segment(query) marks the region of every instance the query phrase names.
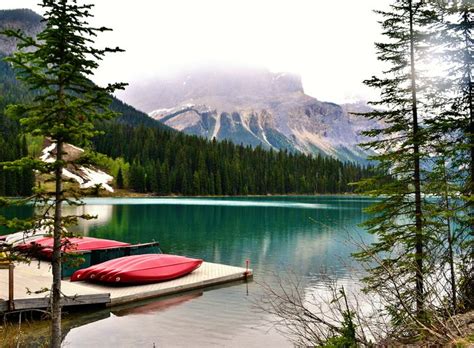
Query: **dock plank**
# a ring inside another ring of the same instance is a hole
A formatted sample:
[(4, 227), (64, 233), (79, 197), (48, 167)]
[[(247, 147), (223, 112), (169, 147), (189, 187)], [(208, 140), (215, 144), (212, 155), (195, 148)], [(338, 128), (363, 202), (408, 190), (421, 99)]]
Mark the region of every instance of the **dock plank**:
[[(49, 289), (52, 282), (52, 276), (50, 264), (42, 261), (33, 261), (29, 264), (21, 263), (15, 265), (14, 276), (14, 302), (16, 310), (37, 309), (43, 309), (49, 307), (49, 291), (45, 291), (41, 292), (42, 289)], [(81, 284), (77, 284), (62, 280), (61, 289), (65, 297), (61, 298), (64, 306), (72, 306), (88, 304), (106, 304), (110, 302), (110, 295), (105, 292), (99, 292)], [(0, 269), (0, 312), (6, 311), (8, 302), (8, 270)]]

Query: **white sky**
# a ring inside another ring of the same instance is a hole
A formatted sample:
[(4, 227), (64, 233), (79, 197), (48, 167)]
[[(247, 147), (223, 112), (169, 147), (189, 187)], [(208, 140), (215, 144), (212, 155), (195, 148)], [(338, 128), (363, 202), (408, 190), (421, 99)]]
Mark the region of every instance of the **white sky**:
[[(371, 10), (386, 7), (387, 0), (138, 0), (87, 0), (96, 5), (93, 11), (95, 24), (112, 28), (113, 32), (101, 35), (97, 40), (98, 46), (119, 46), (127, 52), (110, 55), (102, 63), (95, 76), (96, 83), (122, 81), (131, 83), (135, 80), (169, 70), (198, 63), (225, 62), (266, 67), (273, 71), (285, 71), (301, 74), (306, 93), (322, 100), (340, 102), (374, 98), (376, 92), (364, 86), (362, 81), (381, 71), (381, 64), (376, 61), (373, 42), (380, 39), (380, 28), (377, 22), (378, 18)], [(41, 8), (37, 6), (38, 0), (0, 0), (0, 9), (17, 8), (30, 8), (41, 14)]]

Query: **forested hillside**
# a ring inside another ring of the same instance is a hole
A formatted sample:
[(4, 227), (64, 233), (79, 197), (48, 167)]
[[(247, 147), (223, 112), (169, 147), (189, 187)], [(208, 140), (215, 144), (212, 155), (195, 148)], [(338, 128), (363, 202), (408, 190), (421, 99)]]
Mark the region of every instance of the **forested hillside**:
[(129, 188), (139, 192), (152, 192), (162, 194), (211, 195), (281, 194), (292, 193), (334, 193), (349, 192), (354, 189), (348, 184), (369, 175), (368, 169), (351, 163), (345, 163), (329, 157), (303, 155), (285, 152), (266, 151), (259, 147), (255, 148), (235, 145), (227, 141), (220, 142), (207, 140), (199, 137), (142, 126), (135, 127), (114, 122), (100, 125), (105, 134), (97, 137), (93, 141), (97, 151), (113, 158), (121, 157), (130, 164), (128, 175)]
[[(253, 148), (235, 145), (227, 141), (219, 142), (182, 134), (167, 127), (115, 98), (111, 102), (111, 108), (122, 115), (114, 120), (96, 125), (104, 133), (94, 138), (93, 143), (95, 150), (110, 157), (104, 161), (104, 155), (98, 161), (116, 177), (116, 186), (140, 192), (147, 192), (160, 194), (217, 195), (308, 193), (336, 193), (349, 192), (354, 189), (348, 184), (368, 175), (367, 168), (350, 163), (346, 163), (327, 157), (314, 157), (283, 152), (267, 151), (260, 148)], [(9, 104), (27, 100), (32, 97), (32, 92), (27, 90), (17, 81), (11, 68), (2, 59), (0, 66), (0, 161), (8, 161), (24, 156), (28, 150), (27, 137), (21, 135), (18, 122), (5, 117), (4, 109)], [(29, 194), (34, 178), (32, 171), (10, 172), (0, 169), (0, 195), (12, 196)]]
[[(4, 110), (7, 105), (16, 102), (21, 102), (27, 100), (32, 94), (22, 87), (20, 83), (16, 80), (13, 72), (6, 63), (2, 59), (3, 57), (0, 53), (0, 151), (0, 161), (10, 161), (27, 155), (28, 151), (25, 137), (20, 135), (20, 130), (18, 122), (6, 118), (4, 114)], [(12, 196), (27, 195), (31, 193), (31, 188), (34, 182), (34, 177), (33, 172), (29, 170), (6, 172), (0, 166), (0, 195)]]

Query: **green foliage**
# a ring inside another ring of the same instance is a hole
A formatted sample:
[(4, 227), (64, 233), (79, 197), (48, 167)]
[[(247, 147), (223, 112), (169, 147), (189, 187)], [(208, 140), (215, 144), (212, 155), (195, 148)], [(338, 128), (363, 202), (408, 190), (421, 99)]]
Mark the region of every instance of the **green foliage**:
[[(355, 255), (369, 267), (370, 273), (365, 279), (367, 291), (375, 291), (385, 304), (392, 321), (394, 337), (406, 339), (412, 342), (438, 330), (437, 325), (460, 311), (468, 310), (473, 301), (473, 248), (474, 214), (472, 194), (474, 190), (474, 119), (472, 111), (472, 40), (471, 36), (473, 8), (469, 1), (449, 2), (431, 2), (401, 0), (394, 1), (389, 12), (378, 12), (384, 19), (381, 23), (387, 42), (376, 44), (379, 59), (390, 64), (382, 78), (374, 77), (365, 83), (381, 90), (381, 101), (373, 103), (381, 108), (364, 116), (384, 121), (385, 127), (365, 132), (374, 138), (367, 146), (377, 151), (378, 170), (383, 174), (360, 183), (368, 193), (382, 197), (382, 201), (367, 209), (373, 217), (363, 225), (378, 236), (378, 240)], [(442, 59), (436, 62), (448, 68), (440, 75), (424, 76), (422, 66), (433, 62), (437, 56)]]
[(358, 343), (356, 333), (356, 326), (354, 322), (355, 314), (349, 307), (346, 294), (344, 287), (342, 287), (338, 292), (337, 296), (332, 300), (332, 303), (343, 301), (344, 305), (343, 309), (341, 309), (342, 319), (341, 325), (339, 329), (337, 334), (329, 338), (322, 347), (329, 348), (353, 348), (358, 347)]
[(343, 320), (340, 334), (329, 338), (326, 342), (322, 347), (327, 348), (354, 348), (358, 347), (356, 337), (355, 324), (353, 323), (352, 316), (351, 312), (343, 312)]
[[(0, 55), (0, 76), (2, 76), (0, 83), (0, 163), (14, 160), (28, 155), (28, 150), (25, 145), (25, 137), (20, 134), (20, 128), (18, 122), (8, 119), (4, 113), (5, 106), (13, 102), (29, 100), (32, 96), (16, 79), (13, 71), (3, 59), (4, 57)], [(8, 171), (0, 164), (0, 196), (22, 196), (31, 195), (34, 175), (31, 169), (25, 168), (21, 170), (17, 169)]]
[(118, 189), (123, 189), (124, 187), (124, 181), (122, 167), (119, 167), (119, 169), (116, 178), (116, 185)]
[(380, 89), (381, 101), (371, 103), (380, 109), (364, 114), (367, 118), (380, 120), (385, 126), (364, 133), (374, 139), (365, 145), (378, 153), (372, 158), (377, 161), (378, 176), (361, 183), (362, 189), (373, 195), (383, 198), (367, 210), (372, 216), (364, 225), (369, 232), (377, 235), (377, 241), (354, 256), (366, 263), (370, 272), (365, 279), (367, 290), (374, 290), (383, 298), (394, 321), (395, 326), (422, 318), (427, 294), (426, 276), (431, 270), (432, 255), (427, 252), (430, 248), (429, 228), (432, 222), (426, 217), (426, 211), (431, 204), (426, 195), (426, 167), (423, 166), (429, 153), (427, 142), (429, 136), (421, 120), (427, 117), (428, 112), (423, 108), (427, 83), (419, 69), (419, 63), (425, 59), (425, 49), (427, 33), (426, 27), (438, 18), (424, 1), (401, 0), (392, 2), (389, 12), (376, 11), (383, 18), (381, 25), (386, 41), (376, 45), (379, 60), (390, 64), (381, 77), (373, 77), (365, 82), (368, 86)]
[[(35, 39), (24, 37), (19, 31), (7, 30), (3, 34), (19, 39), (18, 49), (22, 50), (33, 47), (34, 51), (23, 51), (4, 59), (13, 65), (17, 72), (17, 77), (24, 82), (31, 89), (39, 92), (31, 103), (10, 105), (7, 109), (7, 113), (13, 118), (18, 118), (27, 133), (48, 137), (62, 142), (81, 143), (96, 134), (93, 130), (93, 120), (100, 119), (109, 119), (115, 114), (107, 109), (110, 103), (109, 94), (118, 88), (123, 88), (123, 84), (114, 84), (103, 87), (96, 86), (88, 78), (94, 69), (98, 67), (98, 63), (90, 58), (86, 58), (85, 54), (100, 59), (106, 52), (117, 52), (121, 49), (96, 49), (88, 47), (89, 41), (86, 37), (95, 36), (97, 31), (102, 32), (107, 28), (96, 29), (84, 26), (76, 16), (80, 15), (87, 17), (87, 7), (82, 7), (61, 2), (62, 8), (57, 7), (53, 1), (44, 0), (44, 6), (52, 10), (46, 14), (48, 21), (45, 30)], [(62, 25), (61, 33), (56, 29), (58, 25)]]
[(435, 31), (431, 41), (432, 45), (438, 48), (434, 53), (436, 63), (446, 65), (446, 71), (433, 77), (434, 92), (430, 97), (430, 103), (437, 116), (427, 121), (432, 140), (431, 143), (433, 156), (432, 171), (429, 178), (430, 195), (438, 197), (438, 204), (431, 213), (436, 221), (436, 229), (433, 233), (439, 242), (436, 250), (441, 269), (446, 273), (450, 291), (444, 298), (450, 305), (449, 311), (455, 313), (469, 310), (474, 308), (474, 196), (474, 115), (472, 99), (472, 68), (474, 61), (473, 55), (474, 51), (472, 33), (474, 18), (474, 9), (470, 1), (459, 1), (455, 3), (436, 2), (431, 5), (438, 14), (439, 20), (433, 27)]

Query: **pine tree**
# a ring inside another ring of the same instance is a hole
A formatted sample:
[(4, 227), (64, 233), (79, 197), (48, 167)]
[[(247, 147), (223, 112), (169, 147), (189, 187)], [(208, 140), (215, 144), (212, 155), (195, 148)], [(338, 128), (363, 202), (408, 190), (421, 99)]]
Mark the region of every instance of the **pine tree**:
[(104, 88), (94, 85), (89, 78), (98, 66), (97, 62), (108, 52), (117, 52), (121, 49), (96, 49), (91, 47), (92, 39), (99, 32), (110, 30), (106, 28), (96, 28), (88, 26), (87, 19), (92, 16), (90, 12), (92, 5), (77, 5), (76, 0), (43, 0), (41, 5), (45, 10), (46, 27), (35, 39), (25, 36), (19, 31), (7, 30), (3, 34), (17, 39), (19, 51), (6, 59), (16, 69), (18, 78), (23, 81), (28, 88), (36, 93), (34, 100), (29, 104), (9, 106), (8, 114), (19, 119), (25, 131), (32, 134), (50, 138), (55, 144), (54, 156), (55, 161), (51, 163), (44, 163), (38, 160), (24, 159), (9, 164), (17, 167), (33, 166), (42, 173), (54, 173), (55, 188), (52, 195), (45, 191), (37, 191), (35, 199), (46, 205), (50, 204), (50, 210), (54, 211), (53, 216), (43, 216), (33, 224), (37, 227), (46, 224), (52, 228), (54, 240), (52, 259), (53, 281), (51, 291), (51, 313), (52, 317), (51, 347), (60, 347), (61, 341), (61, 248), (64, 228), (75, 223), (79, 216), (63, 216), (63, 202), (75, 202), (64, 188), (62, 175), (63, 169), (71, 161), (67, 159), (64, 149), (64, 143), (83, 144), (95, 134), (93, 120), (112, 118), (113, 114), (107, 109), (110, 102), (109, 94), (118, 88), (122, 88), (124, 84), (112, 84)]
[[(423, 190), (424, 172), (421, 163), (426, 155), (426, 133), (420, 122), (421, 103), (420, 96), (424, 86), (417, 64), (423, 59), (423, 47), (426, 38), (424, 29), (435, 19), (424, 1), (396, 0), (390, 7), (390, 11), (377, 11), (383, 18), (381, 25), (388, 42), (376, 43), (379, 60), (389, 63), (391, 67), (385, 71), (383, 77), (374, 77), (364, 82), (369, 86), (381, 89), (381, 100), (373, 103), (378, 110), (366, 113), (366, 117), (382, 121), (386, 126), (364, 133), (376, 139), (365, 145), (379, 153), (372, 158), (378, 162), (377, 170), (380, 174), (371, 179), (364, 181), (362, 186), (368, 193), (382, 197), (381, 202), (373, 205), (368, 211), (375, 215), (365, 223), (370, 233), (377, 234), (378, 240), (365, 250), (355, 255), (360, 260), (367, 262), (375, 259), (379, 260), (377, 265), (369, 268), (370, 273), (365, 279), (368, 288), (376, 291), (384, 296), (390, 313), (398, 324), (405, 324), (414, 318), (423, 322), (425, 301), (427, 294), (425, 284), (430, 260), (427, 251), (429, 221), (425, 217), (428, 201), (422, 198)], [(398, 292), (395, 297), (392, 288), (393, 284), (397, 284)]]
[(124, 188), (124, 182), (122, 170), (122, 166), (121, 168), (120, 166), (117, 175), (116, 181), (117, 185), (117, 188), (122, 189)]

